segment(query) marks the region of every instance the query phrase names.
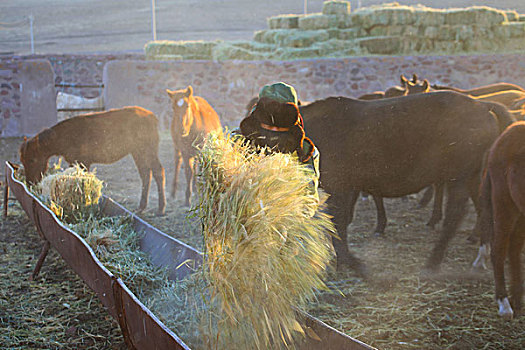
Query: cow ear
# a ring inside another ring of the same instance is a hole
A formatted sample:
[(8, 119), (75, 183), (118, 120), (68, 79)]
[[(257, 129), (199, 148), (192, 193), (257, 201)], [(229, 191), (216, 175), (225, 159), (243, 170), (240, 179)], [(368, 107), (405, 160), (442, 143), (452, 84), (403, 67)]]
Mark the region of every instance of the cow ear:
[(405, 75), (401, 75), (400, 77), (400, 81), (402, 86), (405, 86), (408, 81), (404, 76)]
[(186, 95), (187, 97), (191, 97), (193, 94), (193, 89), (191, 85), (189, 85), (186, 90)]
[(414, 84), (417, 83), (418, 79), (417, 73), (416, 75), (414, 72), (412, 79), (412, 81)]
[(424, 89), (424, 90), (428, 92), (430, 89), (430, 85), (427, 79), (426, 78), (423, 82), (423, 85), (422, 85)]
[(170, 98), (171, 99), (175, 98), (174, 97), (174, 94), (175, 92), (171, 90), (167, 89), (166, 88), (166, 92)]

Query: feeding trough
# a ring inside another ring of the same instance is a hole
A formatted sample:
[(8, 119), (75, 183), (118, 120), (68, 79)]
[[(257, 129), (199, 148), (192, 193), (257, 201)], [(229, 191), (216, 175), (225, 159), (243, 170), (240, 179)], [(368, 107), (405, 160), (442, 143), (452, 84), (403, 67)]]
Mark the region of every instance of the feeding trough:
[[(4, 215), (7, 215), (9, 191), (17, 198), (24, 210), (35, 225), (39, 234), (44, 241), (43, 249), (32, 276), (36, 276), (50, 247), (54, 247), (67, 263), (97, 295), (112, 317), (118, 321), (126, 343), (130, 349), (190, 349), (175, 333), (163, 324), (155, 314), (141, 303), (125, 284), (102, 264), (88, 245), (79, 235), (60, 222), (52, 211), (30, 192), (27, 187), (14, 176), (17, 165), (6, 162), (6, 185), (4, 191)], [(160, 267), (168, 267), (169, 278), (175, 280), (181, 279), (199, 268), (202, 263), (202, 253), (194, 248), (167, 235), (144, 221), (110, 198), (104, 196), (99, 205), (104, 216), (131, 216), (134, 231), (142, 233), (138, 248), (148, 254), (153, 264)], [(298, 349), (374, 349), (369, 346), (340, 332), (317, 319), (297, 309), (298, 321), (304, 329), (311, 330), (316, 337), (307, 336), (303, 341), (297, 344)]]

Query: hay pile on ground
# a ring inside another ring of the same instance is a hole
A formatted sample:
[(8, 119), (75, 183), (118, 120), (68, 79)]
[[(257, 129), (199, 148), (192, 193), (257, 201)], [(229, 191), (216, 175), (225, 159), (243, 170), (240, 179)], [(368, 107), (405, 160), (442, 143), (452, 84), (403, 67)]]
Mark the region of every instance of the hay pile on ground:
[(203, 226), (205, 252), (204, 275), (207, 280), (211, 311), (207, 316), (206, 334), (209, 346), (223, 348), (267, 349), (293, 345), (293, 338), (304, 331), (295, 319), (294, 307), (300, 307), (313, 298), (317, 290), (325, 288), (322, 278), (332, 255), (329, 232), (334, 232), (330, 217), (318, 211), (318, 200), (309, 189), (311, 178), (307, 170), (291, 155), (278, 153), (266, 155), (264, 151), (254, 152), (250, 147), (217, 134), (210, 134), (200, 152), (200, 173), (198, 183), (200, 202), (197, 207)]
[(97, 178), (95, 173), (87, 171), (78, 165), (68, 168), (62, 171), (57, 165), (51, 172), (47, 174), (37, 186), (35, 190), (41, 196), (44, 201), (55, 213), (60, 219), (66, 222), (77, 222), (88, 216), (97, 205), (102, 193), (102, 181)]

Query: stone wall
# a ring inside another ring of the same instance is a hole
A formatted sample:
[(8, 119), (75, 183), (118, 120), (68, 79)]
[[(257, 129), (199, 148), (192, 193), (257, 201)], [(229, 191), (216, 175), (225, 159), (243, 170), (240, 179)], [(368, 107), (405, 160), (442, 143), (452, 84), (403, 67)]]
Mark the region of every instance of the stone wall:
[[(145, 58), (143, 54), (102, 54), (100, 55), (41, 55), (19, 56), (6, 56), (0, 58), (0, 136), (5, 137), (22, 135), (22, 125), (20, 121), (22, 113), (21, 96), (21, 68), (25, 61), (44, 59), (49, 61), (54, 73), (54, 84), (67, 83), (85, 85), (102, 84), (102, 76), (104, 65), (109, 61), (118, 59), (122, 60), (129, 59), (140, 60)], [(65, 88), (57, 87), (56, 90), (91, 98), (99, 96), (104, 93), (102, 88), (79, 88), (71, 87)]]
[(502, 81), (518, 84), (525, 87), (525, 54), (493, 55), (461, 56), (385, 56), (298, 60), (290, 61), (224, 61), (112, 61), (106, 65), (104, 75), (106, 108), (121, 107), (127, 105), (136, 104), (152, 110), (163, 120), (165, 128), (171, 115), (171, 109), (165, 89), (180, 89), (192, 84), (195, 94), (206, 98), (218, 112), (224, 125), (237, 126), (245, 111), (245, 106), (264, 84), (279, 81), (284, 81), (296, 87), (300, 100), (310, 101), (331, 96), (357, 97), (363, 94), (397, 85), (401, 74), (410, 77), (415, 73), (431, 82), (463, 88), (469, 88)]

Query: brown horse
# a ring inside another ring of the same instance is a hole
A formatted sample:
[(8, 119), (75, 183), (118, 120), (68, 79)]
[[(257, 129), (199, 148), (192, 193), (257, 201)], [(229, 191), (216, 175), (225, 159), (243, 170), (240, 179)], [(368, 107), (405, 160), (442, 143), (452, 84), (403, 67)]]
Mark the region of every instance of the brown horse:
[(195, 158), (197, 151), (195, 144), (201, 142), (206, 134), (222, 127), (217, 113), (204, 98), (193, 95), (193, 89), (190, 85), (185, 89), (172, 91), (166, 90), (172, 104), (173, 112), (173, 116), (170, 130), (174, 145), (174, 176), (171, 191), (171, 196), (175, 197), (177, 188), (178, 176), (181, 164), (181, 157), (184, 164), (185, 175), (187, 183), (185, 197), (185, 205), (189, 207), (192, 192), (193, 182), (195, 171)]
[(478, 101), (464, 95), (453, 92), (433, 92), (373, 101), (364, 101), (342, 97), (332, 97), (314, 102), (301, 108), (307, 136), (311, 138), (320, 151), (320, 185), (330, 194), (329, 205), (340, 240), (333, 240), (339, 266), (348, 264), (362, 274), (366, 273), (364, 265), (349, 253), (346, 234), (346, 228), (352, 221), (355, 204), (360, 191), (383, 197), (399, 197), (415, 193), (428, 186), (437, 183), (447, 183), (448, 197), (444, 226), (439, 240), (426, 264), (427, 269), (437, 269), (443, 259), (448, 242), (453, 236), (463, 216), (469, 195), (477, 195), (484, 155), (500, 132), (500, 124), (509, 125), (513, 119), (502, 106)]
[(166, 202), (164, 192), (165, 177), (164, 170), (159, 160), (158, 152), (159, 144), (158, 121), (154, 113), (136, 106), (77, 116), (58, 123), (52, 127), (44, 130), (35, 136), (23, 142), (20, 148), (20, 159), (24, 166), (27, 182), (36, 183), (41, 180), (42, 174), (46, 172), (49, 158), (54, 155), (62, 156), (69, 164), (78, 163), (83, 165), (87, 170), (94, 163), (110, 164), (119, 160), (128, 154), (132, 155), (142, 181), (142, 189), (139, 210), (144, 210), (147, 205), (152, 173), (157, 184), (159, 201), (158, 214), (164, 214)]
[[(510, 320), (515, 312), (519, 313), (522, 307), (523, 283), (521, 261), (521, 254), (525, 241), (525, 122), (521, 121), (513, 124), (504, 131), (493, 144), (489, 152), (487, 166), (482, 183), (482, 188), (480, 201), (482, 205), (482, 240), (491, 242), (491, 256), (495, 285), (495, 295), (499, 308), (499, 315)], [(504, 267), (506, 258), (509, 259), (511, 274), (511, 297), (509, 302), (505, 285)]]

